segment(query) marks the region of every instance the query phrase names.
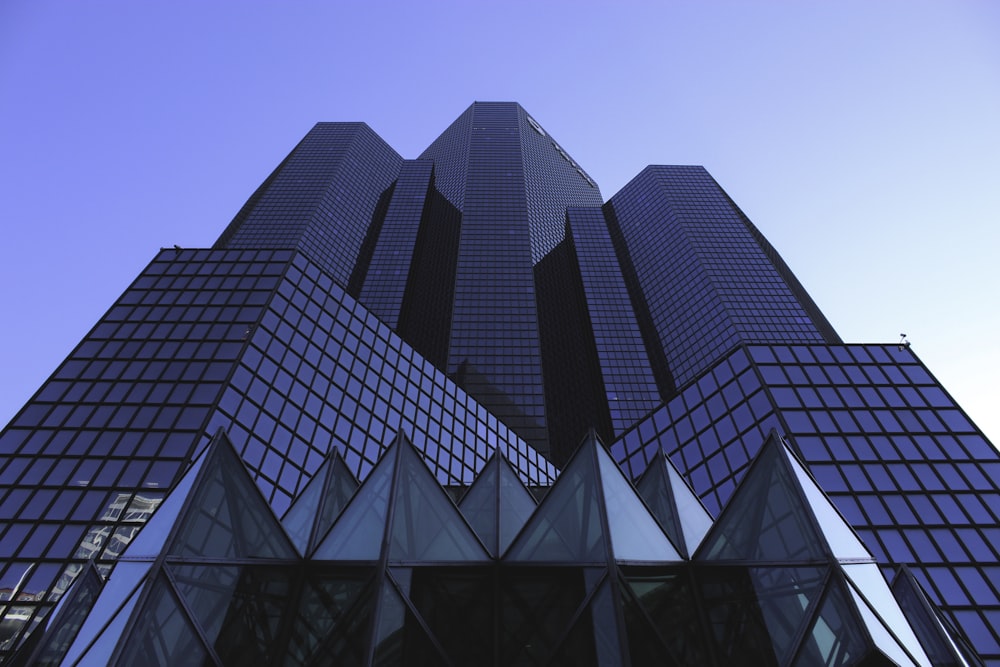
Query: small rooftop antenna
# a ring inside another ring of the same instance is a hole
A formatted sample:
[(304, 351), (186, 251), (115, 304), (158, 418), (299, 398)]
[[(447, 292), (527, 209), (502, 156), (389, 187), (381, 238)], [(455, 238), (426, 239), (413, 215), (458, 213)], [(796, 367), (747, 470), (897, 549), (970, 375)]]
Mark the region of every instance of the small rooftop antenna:
[(898, 344), (898, 349), (901, 351), (906, 349), (910, 347), (911, 343), (906, 338), (906, 333), (900, 333), (900, 340)]

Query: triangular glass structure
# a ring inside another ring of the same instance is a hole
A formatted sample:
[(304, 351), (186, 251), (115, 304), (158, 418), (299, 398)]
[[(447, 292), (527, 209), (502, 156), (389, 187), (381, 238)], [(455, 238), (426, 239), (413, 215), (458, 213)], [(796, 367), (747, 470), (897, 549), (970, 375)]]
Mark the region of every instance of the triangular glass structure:
[(636, 488), (673, 543), (682, 551), (684, 556), (690, 557), (712, 525), (713, 521), (712, 517), (670, 461), (665, 452), (660, 452), (654, 457), (638, 482)]
[(181, 479), (174, 487), (154, 513), (127, 547), (121, 558), (134, 559), (154, 559), (162, 552), (165, 544), (175, 526), (177, 518), (187, 504), (188, 497), (210, 452), (217, 446), (216, 441), (225, 437), (221, 430), (213, 439), (212, 444), (203, 450)]
[(574, 455), (544, 498), (527, 524), (506, 553), (505, 560), (514, 561), (595, 563), (606, 564), (608, 555), (597, 486), (599, 482), (593, 460), (585, 442)]
[[(487, 560), (489, 556), (461, 514), (427, 468), (406, 437), (400, 434), (388, 449), (317, 548), (313, 560), (377, 560), (381, 558), (383, 542), (388, 536), (388, 558), (393, 561), (466, 561)], [(390, 530), (386, 534), (386, 527), (391, 518)]]
[(871, 651), (868, 637), (860, 625), (852, 605), (845, 596), (841, 582), (834, 580), (828, 588), (818, 613), (802, 644), (794, 663), (795, 667), (812, 667), (816, 665), (823, 665), (827, 667), (846, 667), (859, 664)]
[(209, 654), (190, 621), (175, 599), (165, 578), (161, 575), (157, 579), (128, 639), (122, 643), (122, 652), (118, 663), (125, 665), (152, 664), (162, 665), (185, 664), (199, 665), (205, 662)]
[(340, 512), (347, 504), (358, 487), (358, 483), (348, 469), (337, 449), (333, 448), (330, 454), (299, 496), (293, 503), (282, 519), (282, 524), (299, 552), (304, 555), (309, 553), (317, 535), (324, 535)]
[(316, 549), (312, 557), (313, 560), (346, 560), (375, 561), (380, 560), (388, 515), (391, 490), (397, 459), (394, 453), (394, 447), (389, 447), (382, 456)]
[(210, 447), (187, 506), (168, 547), (168, 553), (172, 556), (228, 559), (233, 558), (297, 558), (296, 552), (239, 458), (224, 433), (220, 433)]
[(683, 559), (677, 548), (671, 543), (632, 486), (594, 434), (590, 446), (598, 464), (606, 514), (609, 527), (614, 558), (619, 561), (679, 561)]
[(50, 620), (40, 643), (32, 652), (25, 664), (41, 666), (58, 665), (66, 654), (103, 589), (104, 581), (93, 562), (88, 561), (69, 589), (62, 597), (50, 616)]
[(833, 556), (839, 560), (851, 560), (874, 561), (873, 557), (843, 517), (794, 455), (782, 443), (781, 448), (789, 465), (793, 471), (810, 505)]
[[(64, 664), (74, 664), (84, 650), (102, 631), (115, 618), (123, 613), (123, 606), (134, 605), (137, 591), (145, 581), (145, 577), (152, 566), (152, 562), (130, 562), (119, 560), (106, 582), (91, 611), (87, 616), (68, 651)], [(120, 634), (125, 620), (117, 630)], [(124, 612), (127, 620), (130, 610)]]
[(498, 449), (497, 449), (460, 502), (459, 507), (471, 526), (490, 551), (495, 557), (504, 552), (535, 510), (536, 504), (534, 499)]
[(134, 590), (122, 606), (95, 638), (86, 632), (86, 624), (69, 650), (62, 664), (67, 665), (108, 665), (121, 636), (142, 592), (141, 588)]
[[(670, 664), (659, 657), (656, 650), (656, 643), (662, 643), (681, 665), (708, 664), (710, 660), (703, 630), (697, 615), (692, 613), (696, 603), (696, 596), (692, 586), (692, 579), (686, 567), (674, 566), (666, 568), (624, 567), (622, 572), (627, 588), (622, 594), (626, 629), (629, 639), (632, 660), (638, 664), (647, 664), (653, 662)], [(643, 625), (647, 620), (658, 636), (644, 637)], [(642, 657), (651, 651), (654, 657), (644, 663)], [(653, 649), (644, 649), (643, 645), (653, 644)]]
[(978, 661), (972, 662), (944, 623), (909, 569), (904, 566), (900, 570), (893, 581), (891, 589), (909, 623), (916, 633), (922, 647), (933, 665), (956, 665), (960, 667), (983, 664)]
[(406, 438), (397, 443), (398, 466), (397, 478), (392, 494), (392, 525), (390, 530), (388, 559), (393, 562), (408, 561), (467, 561), (488, 560), (488, 555), (459, 511)]
[(699, 549), (697, 558), (708, 560), (786, 561), (815, 561), (829, 558), (825, 543), (821, 538), (809, 505), (801, 492), (782, 445), (776, 434), (772, 433)]
[(681, 556), (595, 435), (590, 433), (570, 461), (508, 552), (505, 559), (513, 561), (552, 562), (606, 562), (610, 545), (616, 559), (627, 561), (659, 561), (682, 560)]
[[(921, 664), (930, 664), (917, 637), (904, 615), (877, 565), (873, 563), (842, 565), (843, 569), (849, 581), (854, 585), (849, 587), (874, 642), (881, 651), (900, 664), (907, 664), (907, 660)], [(902, 653), (906, 658), (897, 658), (897, 653)]]

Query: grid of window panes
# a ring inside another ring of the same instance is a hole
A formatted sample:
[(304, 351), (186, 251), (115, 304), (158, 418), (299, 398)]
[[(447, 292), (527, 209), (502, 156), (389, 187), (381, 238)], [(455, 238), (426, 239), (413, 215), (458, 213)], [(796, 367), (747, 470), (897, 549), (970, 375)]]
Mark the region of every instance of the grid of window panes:
[(665, 450), (713, 512), (728, 500), (746, 465), (741, 449), (723, 434), (743, 433), (741, 440), (751, 457), (772, 427), (789, 436), (814, 476), (881, 563), (907, 564), (935, 602), (949, 613), (982, 655), (1000, 659), (1000, 565), (1000, 519), (1000, 456), (910, 351), (897, 346), (863, 345), (839, 346), (743, 346), (681, 391), (679, 396), (655, 412), (612, 445), (612, 453), (636, 477), (659, 448)]
[(0, 436), (0, 590), (14, 591), (22, 604), (6, 608), (0, 650), (11, 648), (21, 628), (33, 626), (40, 618), (68, 587), (87, 559), (105, 562), (116, 558), (162, 499), (192, 455), (209, 414), (244, 347), (248, 331), (259, 318), (291, 253), (282, 251), (227, 251), (162, 250)]
[(396, 330), (409, 275), (411, 262), (432, 177), (433, 162), (425, 160), (408, 160), (403, 163), (383, 222), (360, 296), (361, 301), (376, 315), (392, 328)]
[(539, 123), (518, 105), (511, 103), (517, 109), (524, 171), (524, 184), (527, 206), (532, 249), (532, 262), (536, 263), (564, 239), (565, 233), (565, 214), (567, 206), (590, 206), (599, 207), (603, 202), (598, 186)]
[(461, 384), (530, 443), (547, 451), (547, 437), (540, 351), (525, 190), (516, 105), (497, 103), (476, 103), (470, 145), (451, 328), (448, 373), (459, 375)]
[(599, 360), (603, 382), (614, 434), (619, 435), (659, 405), (660, 397), (643, 341), (614, 251), (602, 211), (599, 207), (568, 209), (566, 217), (571, 239), (576, 255), (593, 336)]
[(217, 243), (216, 247), (239, 248), (300, 248), (306, 252), (338, 281), (347, 284), (380, 199), (397, 176), (403, 159), (364, 123), (318, 123), (246, 204)]
[(717, 514), (728, 500), (749, 463), (759, 450), (771, 429), (780, 429), (780, 423), (745, 350), (738, 349), (684, 388), (677, 396), (649, 415), (611, 445), (611, 452), (630, 476), (637, 479), (660, 450), (665, 451), (711, 512)]
[(906, 563), (935, 602), (944, 608), (969, 637), (981, 654), (1000, 659), (1000, 521), (1000, 455), (907, 347), (870, 345), (750, 347), (750, 354), (784, 423), (815, 477), (881, 562)]
[(698, 375), (738, 342), (825, 342), (820, 332), (720, 188), (702, 167), (670, 166), (650, 166), (641, 173), (610, 200), (621, 234), (630, 254), (645, 300), (667, 356), (671, 372), (679, 386)]
[(411, 438), (443, 484), (467, 484), (495, 448), (499, 447), (530, 484), (547, 484), (553, 477), (556, 469), (406, 343), (301, 254), (296, 256), (255, 330), (207, 431), (226, 429), (267, 500), (280, 516), (313, 475), (331, 447), (338, 447), (353, 474), (363, 480), (395, 432), (402, 430)]

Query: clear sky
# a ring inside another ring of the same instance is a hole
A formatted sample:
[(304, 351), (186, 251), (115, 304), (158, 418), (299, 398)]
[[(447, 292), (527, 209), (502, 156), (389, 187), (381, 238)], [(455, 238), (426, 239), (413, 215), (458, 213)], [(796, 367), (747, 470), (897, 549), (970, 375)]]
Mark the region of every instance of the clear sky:
[(650, 2), (524, 1), (274, 2), (2, 0), (0, 12), (0, 426), (11, 418), (162, 246), (209, 246), (257, 186), (316, 121), (365, 121), (406, 158), (413, 158), (474, 100), (518, 100), (599, 183), (607, 199), (647, 164), (703, 164), (776, 247), (847, 342), (894, 342), (905, 331), (915, 351), (996, 445), (1000, 443), (1000, 79), (1000, 1), (970, 1)]

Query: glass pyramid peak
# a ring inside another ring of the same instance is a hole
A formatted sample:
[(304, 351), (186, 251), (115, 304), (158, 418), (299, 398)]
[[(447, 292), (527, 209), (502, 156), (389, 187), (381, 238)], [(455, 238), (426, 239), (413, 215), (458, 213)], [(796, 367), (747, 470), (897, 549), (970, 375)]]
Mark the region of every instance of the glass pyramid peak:
[(674, 544), (679, 546), (687, 558), (694, 552), (713, 524), (711, 515), (672, 463), (666, 453), (661, 451), (652, 460), (636, 485), (636, 489)]
[(298, 550), (303, 555), (310, 553), (315, 544), (317, 536), (325, 534), (358, 487), (358, 482), (351, 473), (336, 447), (333, 447), (324, 461), (306, 486), (282, 518), (282, 524)]
[(175, 531), (170, 538), (166, 551), (173, 556), (209, 558), (264, 558), (297, 559), (297, 553), (226, 435), (220, 432), (209, 447), (185, 506), (180, 512)]
[(489, 556), (460, 512), (437, 481), (407, 437), (399, 433), (318, 546), (313, 557), (317, 559), (374, 561), (381, 559), (383, 549), (388, 548), (386, 556), (390, 561), (437, 561), (446, 562), (488, 560)]
[(696, 555), (697, 559), (716, 560), (770, 561), (803, 562), (829, 560), (830, 555), (811, 505), (797, 480), (797, 474), (792, 470), (790, 454), (776, 433), (772, 432), (764, 444), (733, 495), (704, 540)]
[(492, 555), (497, 557), (505, 551), (536, 508), (536, 501), (514, 471), (500, 449), (496, 449), (459, 503), (459, 508)]
[(616, 560), (641, 561), (666, 561), (683, 559), (592, 430), (585, 438), (506, 555), (508, 560), (542, 562), (606, 562), (612, 553)]

